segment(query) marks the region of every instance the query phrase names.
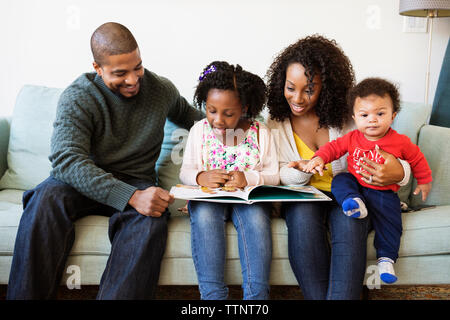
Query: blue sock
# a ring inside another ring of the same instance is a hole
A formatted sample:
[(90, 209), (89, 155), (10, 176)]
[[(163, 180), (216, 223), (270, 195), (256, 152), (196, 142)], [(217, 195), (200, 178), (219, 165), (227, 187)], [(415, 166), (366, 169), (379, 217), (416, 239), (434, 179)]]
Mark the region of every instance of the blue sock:
[(344, 213), (348, 216), (353, 218), (357, 218), (361, 219), (366, 217), (367, 215), (367, 209), (363, 201), (359, 198), (348, 198), (343, 202), (342, 206)]
[(393, 268), (394, 262), (392, 259), (385, 257), (380, 257), (382, 258), (378, 258), (377, 263), (381, 280), (386, 283), (390, 284), (396, 282), (397, 280), (397, 276), (395, 275), (394, 266)]

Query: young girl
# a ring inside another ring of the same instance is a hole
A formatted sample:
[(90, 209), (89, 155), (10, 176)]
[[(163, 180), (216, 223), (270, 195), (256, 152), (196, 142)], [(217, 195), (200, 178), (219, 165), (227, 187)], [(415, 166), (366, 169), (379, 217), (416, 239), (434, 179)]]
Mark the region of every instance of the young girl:
[[(266, 184), (275, 185), (279, 184), (278, 160), (273, 140), (268, 129), (260, 122), (253, 120), (261, 111), (265, 102), (266, 87), (261, 78), (236, 66), (223, 62), (215, 61), (208, 65), (201, 74), (194, 98), (196, 104), (206, 107), (206, 118), (196, 123), (191, 129), (184, 154), (180, 175), (180, 180), (185, 184), (212, 188), (225, 187), (243, 188), (248, 185)], [(197, 274), (201, 299), (227, 299), (228, 291), (224, 278), (226, 247), (226, 220), (231, 219), (238, 233), (238, 244), (242, 271), (244, 299), (269, 299), (269, 278), (272, 249), (270, 219), (271, 203), (232, 204), (197, 201), (189, 201), (188, 206), (191, 224), (191, 238), (192, 254)]]

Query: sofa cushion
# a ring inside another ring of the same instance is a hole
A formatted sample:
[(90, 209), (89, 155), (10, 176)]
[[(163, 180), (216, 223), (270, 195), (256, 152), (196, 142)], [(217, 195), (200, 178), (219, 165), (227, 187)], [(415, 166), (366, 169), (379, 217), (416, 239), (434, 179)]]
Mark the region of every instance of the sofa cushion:
[[(422, 128), (419, 138), (418, 145), (425, 156), (432, 171), (433, 180), (432, 184), (432, 188), (425, 202), (422, 201), (421, 194), (417, 195), (418, 196), (411, 195), (411, 206), (417, 206), (422, 204), (431, 205), (450, 205), (450, 164), (445, 155), (450, 155), (450, 128), (430, 125), (427, 125)], [(413, 191), (417, 185), (417, 181), (414, 179), (413, 186)]]
[[(414, 256), (440, 254), (450, 254), (450, 242), (448, 238), (450, 231), (450, 206), (440, 206), (436, 208), (402, 214), (403, 226), (403, 234), (399, 256)], [(108, 236), (108, 217), (92, 215), (82, 218), (75, 223), (76, 239), (70, 255), (109, 255), (111, 245)], [(2, 190), (0, 194), (0, 255), (12, 255), (15, 237), (22, 212), (21, 196), (23, 192), (19, 190)], [(172, 217), (169, 221), (169, 232), (166, 250), (165, 258), (191, 258), (190, 229), (189, 216)], [(287, 229), (284, 219), (278, 218), (272, 218), (273, 250), (273, 259), (287, 259)], [(227, 238), (227, 259), (239, 259), (237, 240), (237, 232), (232, 224), (228, 223), (226, 228)], [(368, 259), (375, 259), (375, 251), (373, 247), (373, 239), (374, 233), (369, 234), (368, 247)]]
[[(407, 135), (411, 139), (412, 143), (417, 144), (419, 134), (421, 127), (427, 123), (429, 115), (431, 110), (431, 106), (426, 106), (422, 103), (415, 103), (401, 101), (401, 109), (400, 111), (394, 120), (392, 127), (399, 133)], [(409, 203), (409, 196), (411, 192), (413, 178), (411, 177), (407, 185), (401, 187), (398, 193), (400, 200), (404, 202)]]
[[(399, 257), (446, 254), (450, 254), (450, 243), (449, 239), (450, 231), (450, 206), (437, 206), (439, 207), (424, 210), (402, 213), (403, 232), (400, 245)], [(370, 260), (376, 260), (376, 252), (373, 243), (375, 233), (371, 232), (368, 237), (367, 250), (367, 258)]]
[(0, 181), (0, 189), (4, 189), (8, 188), (25, 190), (33, 188), (48, 176), (51, 168), (51, 164), (48, 158), (50, 151), (50, 142), (56, 110), (56, 104), (63, 89), (48, 88), (41, 86), (26, 85), (21, 90), (18, 95), (12, 117), (8, 149), (7, 160), (8, 168)]

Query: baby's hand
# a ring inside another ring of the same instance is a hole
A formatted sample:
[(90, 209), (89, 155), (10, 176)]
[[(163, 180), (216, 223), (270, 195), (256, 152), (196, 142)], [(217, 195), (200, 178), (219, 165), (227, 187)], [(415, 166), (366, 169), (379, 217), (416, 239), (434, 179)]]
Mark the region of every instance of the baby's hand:
[(422, 200), (425, 201), (431, 189), (432, 183), (430, 182), (431, 183), (417, 185), (417, 186), (413, 193), (414, 195), (418, 195), (421, 191), (422, 193)]
[(325, 170), (324, 166), (325, 164), (322, 158), (318, 157), (314, 157), (316, 158), (311, 159), (306, 166), (305, 171), (305, 172), (312, 173), (314, 174), (318, 172), (321, 175), (319, 176), (323, 176), (323, 171)]
[(292, 161), (288, 163), (287, 167), (293, 168), (297, 169), (301, 171), (305, 171), (305, 169), (307, 165), (309, 162), (309, 160), (300, 160), (296, 161)]
[(324, 166), (325, 164), (322, 158), (318, 157), (316, 157), (310, 160), (302, 160), (290, 162), (288, 163), (288, 167), (293, 167), (299, 170), (303, 171), (307, 173), (312, 173), (314, 174), (318, 172), (322, 177), (323, 175), (323, 170), (325, 170)]

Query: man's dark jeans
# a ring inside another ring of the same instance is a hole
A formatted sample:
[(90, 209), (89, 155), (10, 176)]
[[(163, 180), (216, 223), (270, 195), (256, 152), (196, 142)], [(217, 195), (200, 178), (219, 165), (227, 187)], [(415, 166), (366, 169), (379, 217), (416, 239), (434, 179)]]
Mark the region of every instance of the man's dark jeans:
[[(54, 299), (75, 237), (74, 221), (88, 215), (103, 215), (109, 217), (109, 237), (112, 245), (109, 258), (99, 286), (98, 299), (153, 299), (159, 277), (160, 267), (166, 244), (167, 234), (167, 222), (169, 215), (167, 209), (161, 218), (153, 218), (142, 215), (129, 205), (121, 212), (83, 196), (72, 187), (50, 176), (35, 188), (24, 193), (23, 200), (24, 211), (20, 222), (16, 240), (7, 293), (7, 299)], [(144, 189), (154, 184), (147, 181), (129, 178), (120, 179), (140, 189)]]

